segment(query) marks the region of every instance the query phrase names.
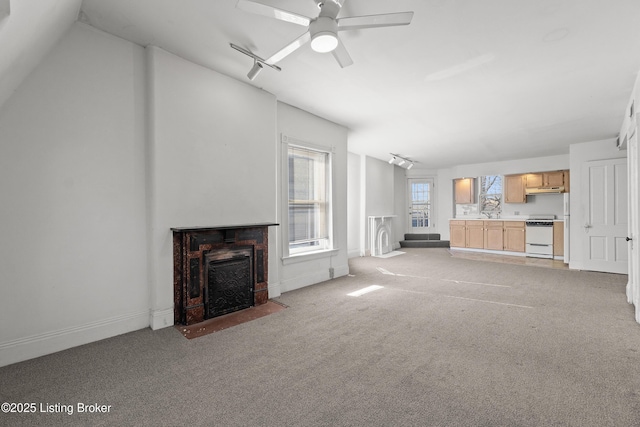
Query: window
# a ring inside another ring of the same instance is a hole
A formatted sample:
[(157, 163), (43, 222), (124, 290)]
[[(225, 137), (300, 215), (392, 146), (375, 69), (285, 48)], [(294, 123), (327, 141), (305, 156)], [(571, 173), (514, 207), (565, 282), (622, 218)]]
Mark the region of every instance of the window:
[(409, 186), (411, 199), (410, 204), (411, 228), (416, 229), (429, 227), (433, 226), (431, 219), (432, 205), (432, 198), (433, 179), (409, 179)]
[(288, 189), (288, 225), (289, 255), (293, 255), (330, 249), (332, 245), (331, 226), (331, 152), (324, 151), (288, 144), (288, 171), (287, 175)]
[(493, 216), (501, 213), (502, 197), (502, 176), (498, 175), (480, 176), (480, 213), (485, 215), (489, 218)]

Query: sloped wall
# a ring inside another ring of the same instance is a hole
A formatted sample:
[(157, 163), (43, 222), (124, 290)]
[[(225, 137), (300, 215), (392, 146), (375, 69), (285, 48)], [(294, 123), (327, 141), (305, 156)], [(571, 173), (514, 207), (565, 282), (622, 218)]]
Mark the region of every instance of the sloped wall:
[(146, 261), (144, 121), (144, 49), (80, 24), (75, 25), (0, 110), (0, 236), (0, 366), (148, 326), (149, 306)]

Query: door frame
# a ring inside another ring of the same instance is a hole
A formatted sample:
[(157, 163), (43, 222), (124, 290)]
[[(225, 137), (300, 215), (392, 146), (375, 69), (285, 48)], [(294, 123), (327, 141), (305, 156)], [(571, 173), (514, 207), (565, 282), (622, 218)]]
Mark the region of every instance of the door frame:
[[(434, 232), (436, 225), (436, 210), (435, 206), (436, 196), (436, 190), (435, 177), (420, 177), (413, 176), (411, 177), (407, 177), (406, 188), (406, 217), (408, 217), (406, 228), (406, 232), (410, 234), (413, 233), (429, 233)], [(412, 227), (412, 183), (417, 181), (420, 182), (428, 182), (430, 185), (430, 190), (429, 194), (430, 198), (430, 210), (429, 223), (428, 227)]]
[(640, 243), (637, 242), (640, 237), (640, 198), (638, 194), (640, 190), (640, 154), (638, 150), (638, 141), (637, 130), (633, 129), (632, 134), (628, 137), (627, 146), (628, 184), (629, 206), (628, 233), (629, 254), (628, 281), (626, 288), (627, 301), (635, 306), (635, 320), (640, 323)]
[[(629, 253), (628, 246), (624, 245), (627, 259), (626, 263), (616, 262), (619, 239), (625, 238), (628, 231), (628, 201), (627, 191), (624, 192), (624, 198), (620, 197), (617, 199), (627, 204), (620, 209), (615, 205), (616, 185), (616, 166), (627, 167), (627, 160), (623, 157), (609, 159), (585, 161), (582, 166), (582, 183), (581, 190), (585, 216), (580, 227), (580, 238), (585, 249), (583, 256), (583, 269), (587, 270), (623, 274), (627, 274)], [(592, 224), (590, 216), (592, 212), (590, 172), (592, 168), (605, 167), (605, 175), (602, 183), (605, 187), (601, 193), (605, 194), (603, 218), (607, 218), (603, 224)], [(590, 235), (596, 232), (596, 237), (605, 237), (604, 260), (590, 259), (591, 248), (590, 243)], [(624, 222), (617, 222), (619, 230), (613, 235), (615, 223), (609, 223), (615, 218), (610, 215), (615, 213), (624, 215)], [(625, 184), (628, 190), (628, 169), (624, 173)], [(604, 226), (606, 232), (599, 234), (595, 231)], [(608, 207), (608, 202), (614, 205)]]

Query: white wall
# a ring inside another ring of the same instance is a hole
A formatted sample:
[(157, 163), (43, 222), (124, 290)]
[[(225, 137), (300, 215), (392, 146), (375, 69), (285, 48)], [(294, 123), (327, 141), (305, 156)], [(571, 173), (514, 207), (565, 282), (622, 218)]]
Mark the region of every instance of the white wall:
[[(173, 324), (173, 284), (172, 227), (205, 226), (221, 226), (273, 222), (277, 222), (276, 192), (278, 180), (276, 174), (276, 100), (273, 95), (180, 58), (156, 47), (148, 47), (148, 58), (150, 93), (149, 107), (150, 189), (150, 246), (152, 290), (151, 298), (152, 312), (151, 327), (155, 329)], [(270, 258), (269, 281), (277, 282), (277, 265), (275, 261), (275, 227), (270, 227)]]
[(348, 236), (347, 241), (349, 258), (361, 256), (362, 254), (360, 245), (362, 232), (361, 227), (361, 205), (363, 185), (361, 178), (361, 156), (357, 154), (348, 152), (347, 181), (347, 226)]
[(349, 257), (368, 255), (370, 249), (369, 242), (368, 216), (374, 216), (397, 215), (392, 220), (393, 246), (398, 249), (400, 240), (404, 239), (407, 224), (405, 216), (406, 212), (406, 170), (402, 168), (365, 155), (349, 153), (349, 180), (355, 184), (349, 184), (349, 193), (348, 198), (350, 207), (349, 212)]
[(394, 243), (398, 249), (400, 246), (399, 242), (404, 239), (404, 235), (407, 231), (408, 219), (408, 213), (407, 209), (408, 205), (408, 191), (406, 174), (407, 170), (401, 167), (395, 166), (394, 169), (394, 204), (393, 211), (396, 216), (393, 220), (393, 232), (395, 240)]
[[(346, 128), (284, 103), (277, 102), (277, 130), (279, 136), (283, 135), (318, 146), (334, 149), (333, 161), (334, 195), (334, 245), (338, 250), (331, 254), (301, 256), (281, 261), (280, 270), (280, 291), (285, 292), (330, 279), (330, 269), (334, 269), (334, 278), (345, 275), (349, 273), (348, 260), (347, 225), (347, 165), (348, 161), (347, 150), (347, 138), (348, 132)], [(285, 199), (288, 195), (283, 195), (283, 186), (279, 186), (278, 198), (281, 208), (279, 212), (280, 223), (284, 224), (281, 217), (288, 214)], [(282, 258), (283, 253), (280, 233), (278, 233), (278, 256)], [(283, 178), (282, 161), (279, 161), (279, 176)], [(279, 142), (279, 150), (283, 149)]]
[(75, 24), (0, 110), (0, 236), (0, 366), (148, 326), (149, 305), (146, 262), (144, 122), (144, 50), (140, 47), (97, 31), (81, 24)]
[(608, 139), (596, 141), (574, 144), (570, 145), (570, 166), (571, 182), (570, 203), (571, 207), (570, 234), (570, 258), (569, 267), (572, 269), (583, 269), (586, 255), (583, 250), (588, 246), (585, 243), (585, 235), (583, 226), (587, 221), (586, 215), (586, 210), (581, 208), (584, 202), (581, 189), (588, 184), (582, 183), (582, 171), (585, 162), (596, 160), (601, 160), (626, 157), (626, 151), (617, 149), (615, 145), (615, 139)]

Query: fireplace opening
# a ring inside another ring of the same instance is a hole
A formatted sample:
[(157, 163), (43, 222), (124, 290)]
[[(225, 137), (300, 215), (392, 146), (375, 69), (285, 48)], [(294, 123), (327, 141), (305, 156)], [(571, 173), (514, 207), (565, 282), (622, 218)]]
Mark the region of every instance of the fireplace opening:
[(173, 228), (174, 294), (174, 324), (193, 325), (208, 319), (266, 303), (268, 299), (268, 227), (279, 225), (272, 223), (214, 227), (189, 227)]
[(254, 305), (252, 248), (235, 250), (219, 250), (205, 255), (206, 280), (205, 295), (205, 319), (211, 318), (248, 308)]

